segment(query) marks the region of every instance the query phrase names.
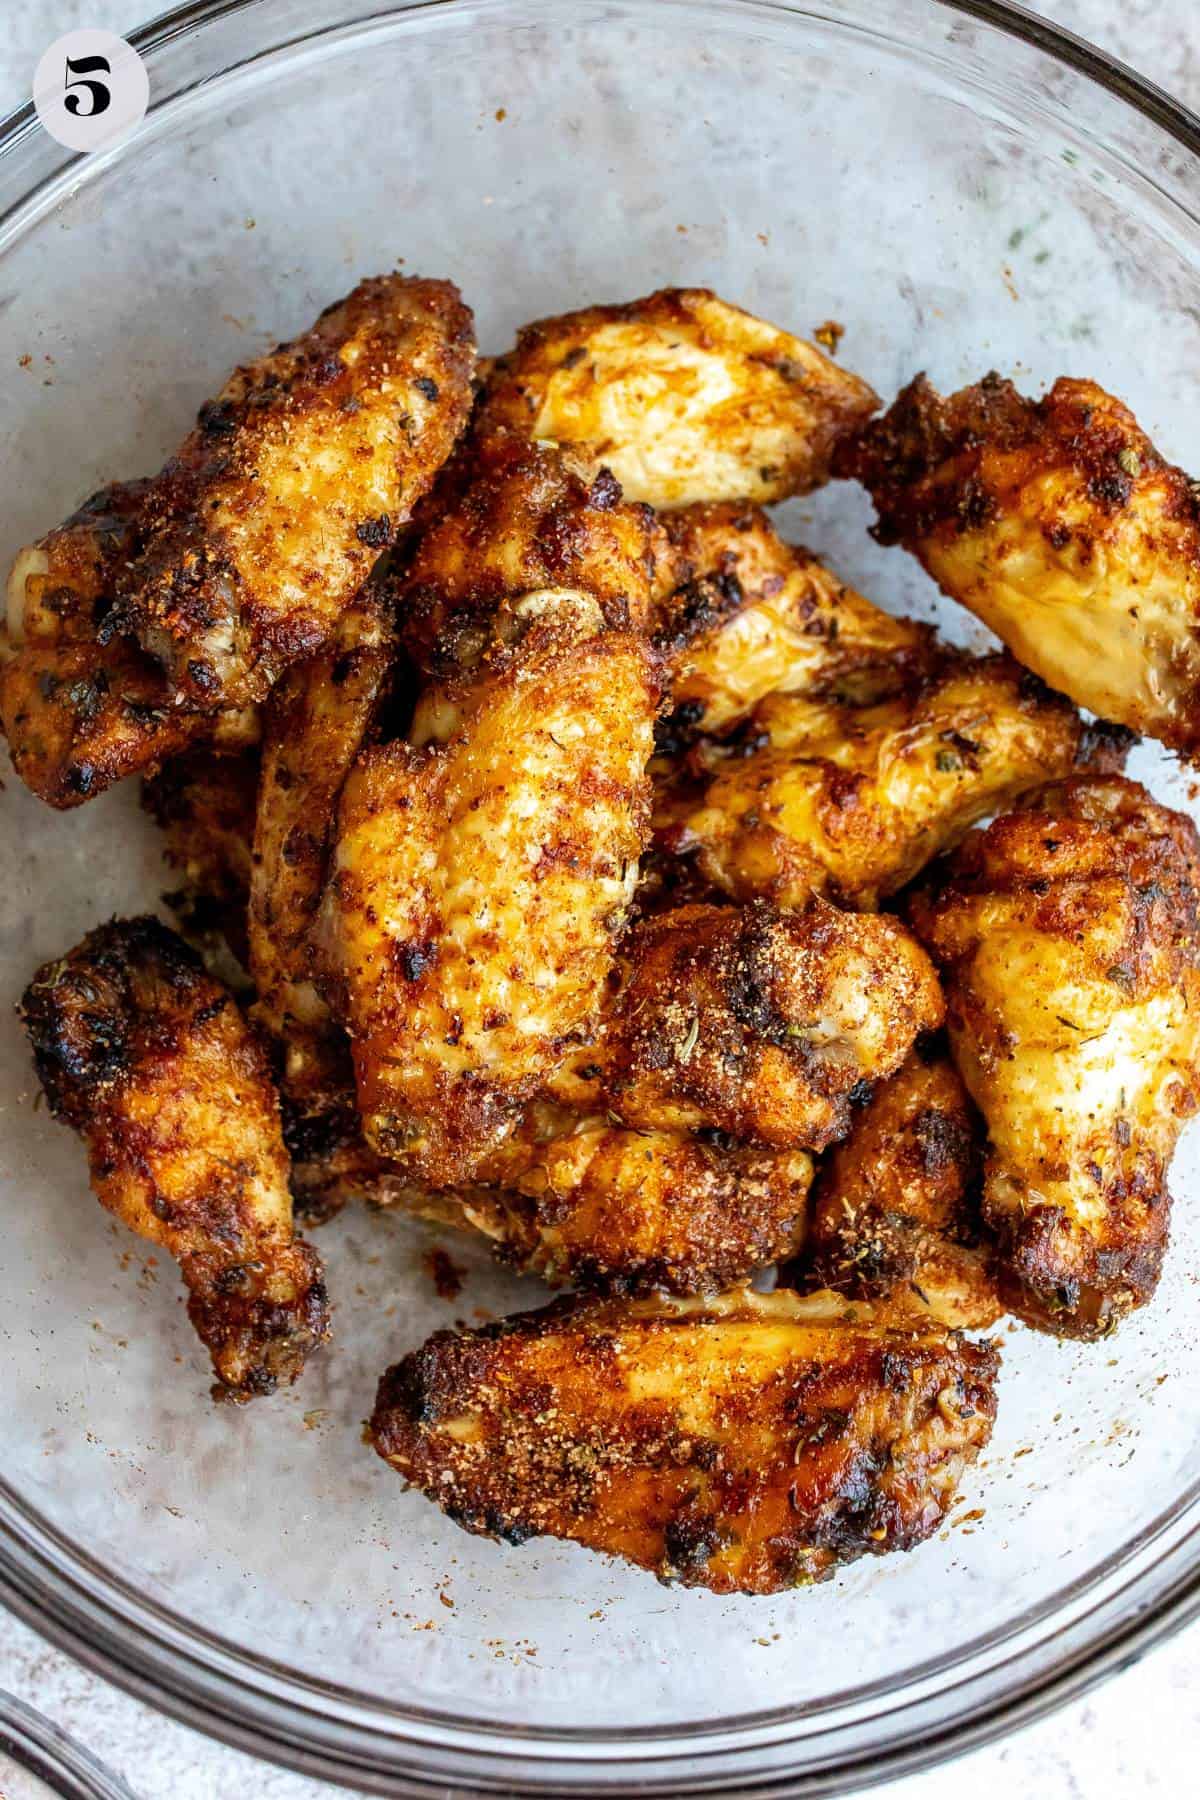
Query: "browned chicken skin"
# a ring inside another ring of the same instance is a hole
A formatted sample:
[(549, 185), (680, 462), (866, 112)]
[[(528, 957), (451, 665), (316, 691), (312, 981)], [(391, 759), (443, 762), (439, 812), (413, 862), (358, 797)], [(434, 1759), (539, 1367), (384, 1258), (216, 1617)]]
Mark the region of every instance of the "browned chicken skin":
[(137, 1233), (162, 1247), (178, 1260), (189, 1292), (189, 1318), (210, 1352), (222, 1397), (243, 1401), (295, 1379), (311, 1351), (328, 1337), (327, 1303), (320, 1260), (294, 1233), (277, 1099), (264, 1050), (229, 995), (176, 936), (150, 917), (102, 925), (64, 958), (39, 969), (22, 998), (21, 1010), (50, 1109), (84, 1137), (97, 1198)]
[(782, 914), (763, 902), (741, 908), (695, 905), (669, 911), (636, 925), (622, 944), (618, 961), (622, 984), (589, 1052), (598, 1100), (634, 1128), (719, 1131), (740, 1142), (820, 1150), (847, 1131), (852, 1093), (900, 1066), (918, 1034), (941, 1024), (943, 1005), (936, 977), (919, 946), (896, 919), (846, 914), (816, 899), (801, 913)]
[(992, 1267), (992, 1247), (981, 1226), (979, 1189), (982, 1170), (981, 1123), (953, 1066), (940, 1047), (920, 1046), (897, 1072), (880, 1085), (854, 1121), (848, 1137), (831, 1151), (817, 1178), (809, 1237), (797, 1274), (804, 1286), (835, 1289), (862, 1300), (887, 1300), (890, 1312), (932, 1319), (949, 1328), (987, 1329), (1003, 1312)]
[(261, 758), (257, 748), (226, 756), (199, 745), (168, 760), (156, 774), (143, 781), (142, 806), (163, 832), (163, 852), (168, 865), (179, 875), (180, 887), (163, 897), (177, 915), (187, 935), (205, 938), (213, 929), (221, 934), (243, 967), (248, 964), (247, 911)]
[(434, 1186), (468, 1180), (496, 1138), (510, 1128), (570, 1038), (598, 1008), (615, 941), (631, 901), (647, 816), (649, 759), (658, 691), (645, 642), (627, 631), (603, 629), (588, 595), (576, 595), (533, 617), (523, 636), (432, 709), (454, 719), (446, 740), (421, 749), (399, 742), (364, 754), (343, 792), (328, 909), (332, 959), (342, 971), (365, 1132), (373, 1147)]
[(721, 1592), (773, 1593), (818, 1580), (861, 1555), (911, 1548), (935, 1531), (953, 1503), (963, 1471), (988, 1440), (995, 1409), (996, 1352), (926, 1325), (895, 1325), (834, 1295), (757, 1294), (739, 1289), (717, 1301), (564, 1302), (481, 1329), (440, 1332), (383, 1376), (370, 1429), (377, 1452), (468, 1530), (518, 1543), (539, 1534), (563, 1538), (624, 1558), (668, 1580)]
[(322, 651), (382, 549), (392, 544), (453, 448), (470, 410), (475, 351), (471, 315), (451, 283), (394, 275), (363, 281), (346, 299), (326, 310), (310, 331), (236, 372), (150, 488), (139, 555), (122, 570), (111, 625), (137, 638), (165, 669), (173, 689), (201, 707), (260, 700), (286, 667)]
[(152, 768), (197, 737), (222, 741), (228, 749), (253, 739), (256, 723), (248, 712), (200, 713), (172, 692), (160, 668), (134, 642), (114, 635), (101, 644), (98, 636), (113, 606), (118, 572), (138, 548), (148, 483), (117, 485), (94, 495), (74, 516), (16, 557), (8, 582), (7, 619), (0, 648), (0, 716), (16, 773), (38, 797), (60, 810), (76, 806), (132, 773)]
[(526, 325), (511, 352), (492, 363), (484, 396), (483, 422), (535, 438), (582, 446), (611, 469), (628, 498), (667, 508), (699, 501), (775, 501), (819, 487), (827, 479), (834, 446), (879, 406), (872, 389), (810, 344), (731, 305), (707, 289), (666, 289), (623, 305), (593, 307)]
[(667, 542), (648, 507), (627, 504), (611, 473), (584, 459), (509, 432), (474, 432), (446, 476), (444, 501), (421, 536), (399, 586), (397, 608), (407, 648), (421, 667), (439, 680), (472, 670), (497, 641), (513, 637), (521, 626), (512, 609), (538, 593), (583, 590), (593, 599), (606, 626), (643, 631), (648, 625), (651, 584)]
[(672, 738), (728, 732), (769, 693), (828, 694), (863, 701), (894, 692), (932, 659), (932, 628), (888, 614), (839, 581), (808, 550), (783, 543), (759, 508), (740, 503), (694, 505), (664, 516), (668, 544), (658, 558), (655, 642), (667, 661), (670, 712), (665, 731)]
[(1200, 518), (1194, 481), (1165, 461), (1125, 406), (1093, 382), (1060, 378), (1040, 402), (1027, 399), (995, 374), (945, 399), (920, 375), (841, 457), (840, 472), (859, 477), (877, 504), (881, 540), (905, 544), (946, 592), (976, 613), (1030, 669), (1078, 703), (1191, 755), (1200, 750)]
[(965, 841), (947, 870), (911, 901), (912, 920), (942, 970), (954, 1058), (990, 1132), (983, 1195), (984, 1217), (998, 1237), (1002, 1300), (1027, 1322), (1059, 1336), (1102, 1335), (1153, 1294), (1169, 1230), (1167, 1168), (1182, 1126), (1200, 1105), (1200, 942), (1197, 911), (1200, 841), (1190, 820), (1155, 803), (1141, 786), (1121, 778), (1080, 777), (1049, 787)]
[(264, 710), (262, 757), (255, 821), (248, 915), (250, 970), (258, 995), (255, 1017), (286, 1044), (290, 1077), (300, 1083), (325, 1061), (322, 1042), (335, 1027), (314, 985), (310, 940), (325, 882), (338, 800), (349, 770), (371, 732), (385, 700), (395, 649), (392, 627), (381, 594), (369, 585), (344, 612), (327, 654), (289, 669), (273, 691)]
[(857, 908), (871, 908), (909, 883), (934, 856), (954, 844), (973, 823), (1049, 777), (1068, 773), (1089, 741), (1073, 707), (1005, 657), (951, 657), (915, 689), (860, 708), (778, 694), (758, 704), (737, 744), (699, 748), (695, 765), (709, 774), (708, 786), (690, 811), (676, 803), (658, 831), (663, 848), (696, 855), (702, 874), (736, 898), (763, 896), (791, 908), (815, 891)]

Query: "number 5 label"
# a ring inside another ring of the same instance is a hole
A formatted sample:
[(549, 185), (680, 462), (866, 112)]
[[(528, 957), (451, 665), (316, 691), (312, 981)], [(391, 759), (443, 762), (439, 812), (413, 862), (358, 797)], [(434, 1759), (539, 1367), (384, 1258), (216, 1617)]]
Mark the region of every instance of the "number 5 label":
[(57, 141), (75, 151), (88, 152), (109, 147), (128, 135), (140, 122), (148, 108), (149, 84), (145, 64), (132, 46), (111, 32), (95, 29), (79, 29), (60, 38), (47, 49), (39, 61), (33, 83), (33, 102), (40, 122)]

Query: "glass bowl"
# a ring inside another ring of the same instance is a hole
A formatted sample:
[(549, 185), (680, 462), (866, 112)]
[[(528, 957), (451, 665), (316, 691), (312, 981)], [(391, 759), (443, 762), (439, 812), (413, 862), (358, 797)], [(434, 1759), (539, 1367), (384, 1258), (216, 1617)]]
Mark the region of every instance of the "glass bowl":
[[(309, 1772), (386, 1793), (828, 1792), (927, 1763), (1031, 1717), (1122, 1663), (1198, 1610), (1200, 1334), (1196, 1329), (1200, 1178), (1194, 1141), (1176, 1162), (1176, 1241), (1158, 1301), (1108, 1342), (1088, 1348), (1008, 1330), (998, 1432), (947, 1530), (915, 1555), (858, 1565), (827, 1586), (764, 1602), (684, 1592), (550, 1541), (515, 1549), (464, 1536), (361, 1445), (377, 1373), (435, 1326), (537, 1301), (469, 1243), (449, 1246), (466, 1275), (457, 1301), (439, 1300), (428, 1274), (429, 1229), (354, 1209), (324, 1228), (338, 1341), (291, 1392), (240, 1411), (214, 1407), (173, 1269), (109, 1220), (87, 1194), (79, 1144), (42, 1112), (11, 1006), (31, 969), (106, 915), (151, 904), (170, 880), (130, 787), (58, 817), (10, 781), (0, 803), (7, 880), (0, 903), (0, 1183), (5, 1401), (0, 1417), (0, 1594), (27, 1619), (104, 1674), (206, 1731)], [(472, 0), (401, 7), (374, 0), (237, 0), (182, 9), (138, 36), (151, 74), (152, 112), (131, 141), (80, 162), (18, 114), (0, 140), (0, 358), (5, 390), (2, 550), (9, 554), (105, 480), (154, 468), (231, 365), (302, 325), (363, 274), (393, 266), (455, 277), (477, 310), (483, 347), (498, 350), (525, 318), (674, 283), (703, 283), (801, 332), (832, 318), (847, 327), (842, 354), (886, 395), (922, 366), (944, 387), (1000, 367), (1034, 387), (1061, 372), (1093, 376), (1128, 400), (1169, 455), (1200, 468), (1198, 122), (1112, 63), (1009, 7), (906, 0), (581, 0)], [(784, 516), (849, 579), (886, 605), (937, 619), (964, 642), (983, 641), (901, 554), (874, 546), (862, 495), (833, 486)], [(1171, 803), (1189, 805), (1186, 780), (1150, 749), (1133, 764)]]
[(0, 1691), (0, 1794), (7, 1800), (86, 1800), (136, 1800), (124, 1782), (100, 1764), (86, 1749), (46, 1718), (10, 1694)]

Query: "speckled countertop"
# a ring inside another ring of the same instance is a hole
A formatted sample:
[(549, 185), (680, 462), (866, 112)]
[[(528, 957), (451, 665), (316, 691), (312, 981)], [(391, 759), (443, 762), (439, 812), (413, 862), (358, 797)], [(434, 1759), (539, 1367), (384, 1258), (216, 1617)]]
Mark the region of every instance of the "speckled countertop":
[[(1195, 1626), (1090, 1696), (1017, 1735), (941, 1769), (901, 1781), (887, 1790), (896, 1800), (956, 1800), (964, 1791), (984, 1800), (1017, 1794), (1044, 1800), (1071, 1800), (1084, 1796), (1180, 1795), (1193, 1791), (1200, 1748), (1200, 1626)], [(7, 1615), (0, 1614), (0, 1685), (36, 1707), (86, 1744), (126, 1780), (141, 1800), (315, 1800), (342, 1792), (235, 1753), (157, 1715), (53, 1649)], [(1049, 0), (1036, 10), (1102, 46), (1200, 110), (1200, 24), (1194, 0)], [(68, 29), (84, 25), (127, 30), (150, 8), (121, 0), (5, 0), (0, 49), (0, 114), (27, 97), (32, 70), (43, 48)]]

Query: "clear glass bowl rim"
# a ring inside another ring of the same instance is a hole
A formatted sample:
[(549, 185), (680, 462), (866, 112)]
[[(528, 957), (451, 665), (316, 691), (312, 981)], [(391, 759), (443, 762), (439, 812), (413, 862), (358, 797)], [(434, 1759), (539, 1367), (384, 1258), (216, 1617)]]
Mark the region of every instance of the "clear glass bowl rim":
[[(326, 1718), (285, 1671), (246, 1657), (262, 1679), (255, 1689), (212, 1654), (211, 1642), (164, 1613), (156, 1636), (130, 1621), (133, 1592), (44, 1527), (0, 1477), (0, 1602), (51, 1642), (140, 1699), (215, 1738), (308, 1775), (374, 1792), (436, 1800), (451, 1794), (610, 1795), (631, 1788), (669, 1796), (716, 1792), (778, 1797), (832, 1795), (931, 1767), (1035, 1721), (1119, 1672), (1200, 1616), (1200, 1524), (1170, 1547), (1168, 1576), (1152, 1599), (1138, 1598), (1147, 1571), (1095, 1608), (1101, 1626), (1047, 1670), (1013, 1680), (1000, 1697), (974, 1703), (957, 1718), (932, 1730), (919, 1718), (880, 1747), (797, 1773), (777, 1766), (755, 1775), (755, 1744), (716, 1773), (673, 1773), (688, 1753), (676, 1729), (662, 1733), (657, 1757), (653, 1731), (630, 1732), (631, 1757), (593, 1758), (573, 1747), (569, 1760), (539, 1764), (522, 1756), (538, 1733), (516, 1726), (505, 1743), (492, 1727), (472, 1744), (421, 1737), (422, 1714), (397, 1707), (390, 1716), (418, 1727), (405, 1738)], [(1168, 135), (1200, 164), (1200, 116), (1114, 57), (1011, 0), (929, 0), (930, 5), (1001, 31), (1082, 75)], [(165, 47), (202, 26), (271, 7), (272, 0), (191, 0), (127, 34), (150, 64)], [(0, 182), (9, 157), (37, 127), (32, 103), (0, 120)], [(51, 175), (35, 181), (0, 210), (0, 229), (78, 160), (65, 155)], [(453, 11), (463, 0), (382, 0), (379, 15)], [(707, 0), (711, 3), (803, 16), (808, 8), (786, 0)], [(128, 1791), (116, 1784), (99, 1791), (119, 1795)], [(20, 1716), (37, 1717), (15, 1701)]]

